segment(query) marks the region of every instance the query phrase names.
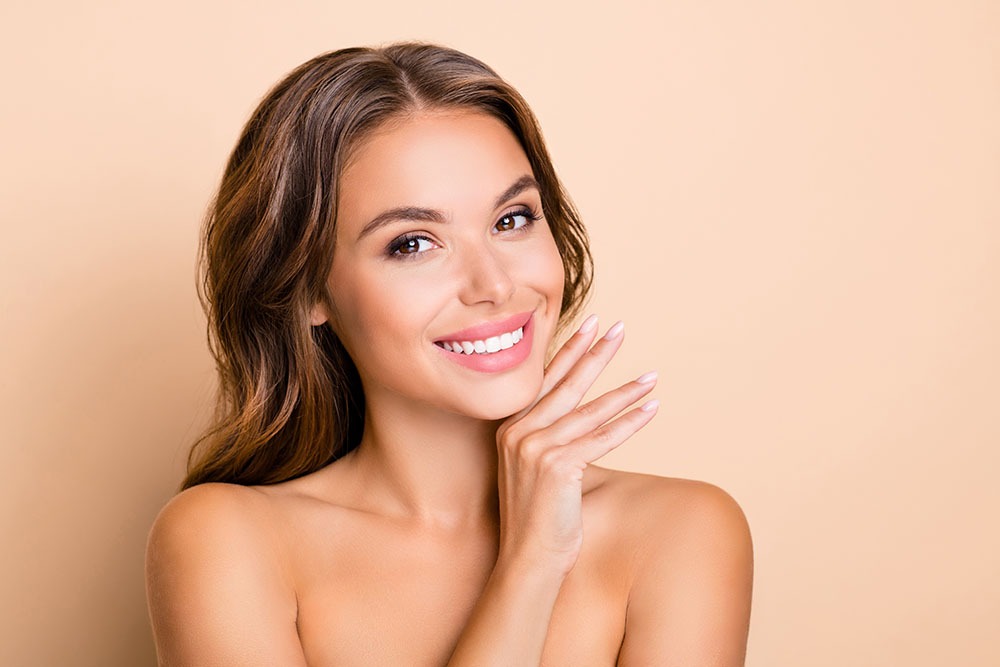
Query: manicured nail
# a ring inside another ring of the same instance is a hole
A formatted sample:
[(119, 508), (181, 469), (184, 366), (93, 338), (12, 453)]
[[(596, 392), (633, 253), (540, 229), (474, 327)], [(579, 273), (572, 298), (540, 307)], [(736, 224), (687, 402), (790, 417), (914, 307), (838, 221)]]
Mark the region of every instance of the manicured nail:
[(659, 401), (656, 399), (651, 399), (642, 405), (640, 409), (641, 411), (650, 412), (655, 411), (659, 405)]
[(635, 380), (641, 384), (646, 384), (654, 382), (657, 379), (658, 375), (656, 371), (651, 371), (642, 375)]
[(619, 321), (608, 330), (604, 337), (605, 340), (611, 340), (616, 338), (622, 334), (624, 327), (624, 323), (621, 321)]
[(589, 333), (597, 326), (598, 318), (596, 314), (592, 314), (584, 320), (577, 333), (584, 334)]

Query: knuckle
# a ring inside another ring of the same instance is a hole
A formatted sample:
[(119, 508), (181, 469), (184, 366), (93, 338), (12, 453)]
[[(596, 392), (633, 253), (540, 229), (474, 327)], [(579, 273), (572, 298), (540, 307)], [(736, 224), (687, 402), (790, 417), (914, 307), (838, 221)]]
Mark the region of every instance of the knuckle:
[(578, 366), (559, 380), (558, 386), (568, 390), (575, 390), (583, 386), (587, 386), (586, 377), (587, 373)]
[(604, 425), (599, 427), (592, 432), (592, 438), (599, 443), (607, 443), (613, 440), (615, 434), (613, 429), (608, 425)]
[(562, 459), (563, 458), (558, 447), (552, 447), (542, 451), (538, 457), (539, 466), (546, 470), (555, 470), (561, 467)]
[(506, 451), (515, 451), (519, 448), (520, 444), (526, 437), (530, 437), (530, 432), (528, 432), (526, 427), (519, 422), (508, 425), (497, 433), (498, 444)]
[(565, 376), (556, 381), (556, 382), (553, 386), (552, 391), (562, 390), (571, 385), (569, 384), (570, 380), (570, 376)]
[(527, 462), (535, 460), (543, 450), (544, 444), (541, 437), (536, 434), (529, 434), (519, 440), (516, 450), (517, 455), (520, 460)]

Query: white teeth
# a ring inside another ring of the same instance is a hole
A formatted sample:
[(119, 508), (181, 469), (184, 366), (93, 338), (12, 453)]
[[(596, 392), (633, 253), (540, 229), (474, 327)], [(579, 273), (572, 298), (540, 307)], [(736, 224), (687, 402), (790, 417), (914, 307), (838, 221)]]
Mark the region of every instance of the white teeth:
[(441, 343), (446, 350), (462, 354), (488, 354), (512, 347), (523, 339), (523, 326), (512, 332), (504, 333), (498, 336), (491, 337), (484, 340), (468, 341), (450, 341)]

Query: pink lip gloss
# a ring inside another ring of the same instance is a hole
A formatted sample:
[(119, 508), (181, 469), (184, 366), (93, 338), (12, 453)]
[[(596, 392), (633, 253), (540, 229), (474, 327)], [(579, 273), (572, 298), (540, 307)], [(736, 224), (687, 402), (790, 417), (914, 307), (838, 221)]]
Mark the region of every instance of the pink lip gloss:
[(534, 324), (532, 315), (523, 326), (523, 335), (520, 341), (509, 348), (500, 350), (496, 352), (483, 354), (476, 353), (468, 354), (449, 351), (439, 345), (435, 346), (450, 360), (469, 369), (480, 372), (493, 373), (505, 371), (515, 367), (524, 361), (530, 354), (532, 348)]

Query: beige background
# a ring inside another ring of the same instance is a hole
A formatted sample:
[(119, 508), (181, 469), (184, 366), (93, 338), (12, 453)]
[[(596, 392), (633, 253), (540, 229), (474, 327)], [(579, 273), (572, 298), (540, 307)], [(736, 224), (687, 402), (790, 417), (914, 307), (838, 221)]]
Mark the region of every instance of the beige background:
[(613, 3), (613, 12), (569, 3), (473, 5), (467, 2), (173, 2), (60, 2), (1, 9), (2, 144), (0, 268), (0, 531), (0, 665), (153, 665), (142, 585), (142, 554), (148, 525), (178, 483), (186, 450), (207, 416), (213, 378), (193, 283), (198, 223), (240, 127), (263, 92), (292, 67), (323, 50), (409, 38), (442, 41), (486, 60), (523, 92), (541, 119), (557, 166), (590, 225), (599, 273), (593, 308), (605, 321), (626, 320), (628, 340), (605, 385), (657, 367), (663, 408), (651, 428), (605, 459), (605, 465), (716, 482), (743, 504), (754, 534), (757, 567), (748, 665), (1000, 665), (1000, 546), (998, 542), (1000, 391), (1000, 3), (986, 0), (801, 2), (720, 0)]

